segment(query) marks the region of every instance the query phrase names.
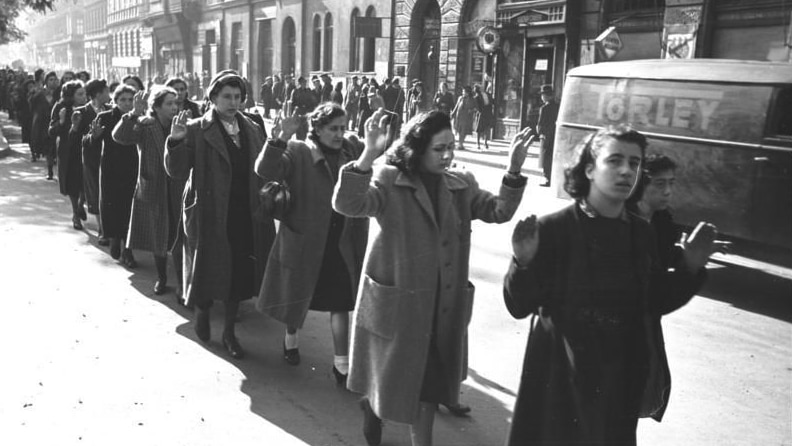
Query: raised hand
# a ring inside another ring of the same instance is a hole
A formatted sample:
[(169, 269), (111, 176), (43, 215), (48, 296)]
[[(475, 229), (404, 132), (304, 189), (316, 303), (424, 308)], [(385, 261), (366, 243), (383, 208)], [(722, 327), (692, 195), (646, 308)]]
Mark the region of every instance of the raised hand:
[(104, 131), (104, 127), (100, 123), (99, 119), (96, 119), (91, 122), (89, 131), (91, 135), (92, 138), (100, 138), (102, 135)]
[(523, 220), (519, 221), (515, 227), (512, 237), (512, 246), (515, 259), (520, 266), (525, 266), (532, 261), (538, 251), (539, 239), (539, 233), (537, 219), (536, 215), (530, 215)]
[(712, 254), (717, 250), (718, 246), (715, 242), (717, 235), (717, 229), (714, 225), (704, 222), (700, 222), (689, 236), (683, 238), (682, 242), (683, 254), (683, 258), (688, 270), (692, 273), (697, 271), (706, 264)]
[(140, 116), (144, 115), (148, 105), (148, 93), (142, 91), (138, 91), (133, 98), (133, 115)]
[(61, 109), (59, 112), (59, 123), (62, 125), (66, 123), (66, 110), (65, 108), (61, 108)]
[(71, 117), (71, 123), (72, 127), (78, 127), (82, 119), (82, 113), (79, 111), (74, 111)]
[(531, 143), (537, 136), (536, 132), (531, 127), (526, 127), (514, 136), (511, 142), (510, 149), (510, 157), (509, 172), (519, 172), (523, 165), (527, 156), (527, 152)]
[(357, 169), (365, 171), (370, 170), (373, 163), (387, 148), (388, 137), (389, 133), (389, 115), (385, 112), (383, 108), (379, 108), (365, 123), (365, 147), (355, 165)]
[(303, 116), (291, 116), (283, 117), (277, 116), (275, 122), (273, 129), (273, 136), (284, 141), (288, 141), (297, 132), (301, 125), (303, 119), (307, 119)]
[(181, 140), (185, 138), (187, 133), (187, 123), (190, 114), (189, 111), (181, 111), (173, 118), (171, 128), (170, 139), (177, 141)]

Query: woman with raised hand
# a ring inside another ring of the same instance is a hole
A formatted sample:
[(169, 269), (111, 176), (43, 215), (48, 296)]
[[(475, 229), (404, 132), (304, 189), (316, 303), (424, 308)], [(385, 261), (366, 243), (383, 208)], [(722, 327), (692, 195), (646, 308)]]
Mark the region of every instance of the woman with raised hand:
[(75, 130), (80, 123), (79, 114), (73, 115), (74, 109), (83, 106), (87, 101), (86, 92), (82, 82), (78, 80), (68, 82), (62, 86), (60, 98), (53, 108), (48, 132), (50, 137), (57, 141), (58, 179), (61, 193), (71, 200), (73, 229), (83, 230), (82, 222), (88, 218), (82, 202), (83, 184), (82, 150), (78, 138), (76, 143), (69, 136), (70, 131), (74, 126)]
[(111, 109), (98, 114), (91, 124), (87, 134), (83, 139), (83, 147), (100, 153), (99, 172), (99, 207), (104, 235), (110, 240), (110, 254), (113, 259), (118, 260), (125, 266), (131, 268), (136, 264), (132, 251), (126, 247), (126, 243), (139, 165), (137, 149), (135, 145), (125, 145), (115, 142), (112, 137), (112, 129), (120, 122), (123, 115), (133, 110), (133, 99), (137, 90), (132, 86), (121, 84), (113, 92), (113, 105)]
[(177, 93), (173, 88), (160, 86), (147, 93), (139, 90), (133, 98), (133, 109), (125, 114), (112, 131), (112, 138), (116, 143), (126, 145), (136, 145), (139, 157), (139, 168), (127, 239), (127, 249), (148, 251), (153, 253), (158, 278), (153, 290), (156, 295), (164, 294), (167, 290), (167, 253), (171, 251), (180, 290), (181, 284), (182, 255), (179, 222), (181, 197), (184, 186), (183, 181), (168, 178), (164, 165), (165, 139), (170, 134), (172, 120), (177, 112)]
[(517, 135), (511, 145), (509, 167), (497, 195), (480, 189), (472, 172), (450, 168), (454, 157), (455, 140), (449, 115), (436, 110), (420, 114), (407, 123), (402, 137), (387, 151), (386, 164), (372, 168), (374, 162), (383, 152), (382, 136), (385, 131), (377, 113), (367, 123), (367, 147), (357, 160), (342, 167), (333, 201), (334, 209), (349, 217), (371, 217), (372, 238), (366, 258), (352, 333), (351, 362), (348, 389), (363, 394), (364, 434), (369, 445), (380, 444), (382, 430), (381, 419), (410, 424), (413, 446), (431, 445), (434, 414), (438, 404), (452, 406), (457, 403), (461, 384), (467, 373), (467, 329), (473, 305), (473, 290), (468, 280), (471, 226), (473, 219), (495, 224), (509, 221), (519, 206), (527, 179), (520, 173), (533, 133), (527, 128)]
[(505, 302), (510, 313), (518, 319), (534, 314), (539, 319), (531, 328), (508, 444), (580, 444), (635, 445), (638, 417), (662, 418), (670, 391), (670, 376), (664, 348), (661, 317), (685, 305), (703, 282), (705, 265), (710, 254), (716, 231), (714, 226), (702, 223), (684, 243), (689, 268), (664, 269), (659, 262), (655, 240), (648, 222), (626, 211), (626, 203), (638, 179), (647, 143), (643, 135), (625, 125), (600, 130), (580, 146), (576, 165), (566, 170), (564, 189), (576, 201), (566, 208), (537, 220), (532, 216), (518, 223), (512, 236), (513, 257), (504, 285)]
[(300, 125), (297, 117), (290, 117), (278, 122), (265, 149), (256, 161), (256, 172), (267, 181), (285, 182), (288, 186), (291, 196), (290, 207), (283, 218), (271, 253), (257, 303), (258, 310), (287, 325), (283, 346), (284, 358), (289, 365), (296, 365), (300, 362), (298, 331), (304, 323), (308, 310), (329, 312), (335, 356), (332, 370), (338, 384), (345, 384), (348, 367), (348, 346), (349, 312), (355, 308), (355, 298), (368, 232), (368, 221), (364, 218), (347, 218), (332, 210), (331, 197), (342, 165), (357, 158), (362, 151), (362, 144), (344, 137), (347, 121), (346, 111), (339, 105), (331, 102), (320, 104), (308, 117), (312, 128), (305, 142), (290, 139)]
[(183, 201), (183, 215), (185, 238), (185, 255), (184, 278), (186, 303), (195, 308), (195, 333), (200, 340), (207, 342), (211, 339), (210, 310), (215, 300), (224, 301), (225, 311), (222, 344), (231, 357), (241, 360), (245, 354), (235, 335), (235, 324), (240, 302), (253, 297), (258, 289), (274, 234), (274, 222), (259, 210), (258, 191), (263, 184), (253, 171), (254, 162), (264, 144), (263, 129), (242, 113), (247, 91), (245, 81), (233, 71), (227, 70), (217, 74), (208, 87), (209, 110), (200, 118), (188, 120), (190, 111), (182, 111), (173, 120), (172, 132), (167, 141), (165, 164), (168, 174), (178, 181), (187, 180)]

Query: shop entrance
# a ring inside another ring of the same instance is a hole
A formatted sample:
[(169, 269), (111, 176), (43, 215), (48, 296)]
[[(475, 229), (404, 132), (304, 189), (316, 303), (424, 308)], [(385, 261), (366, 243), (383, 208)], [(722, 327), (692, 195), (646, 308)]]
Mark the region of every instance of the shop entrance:
[(535, 128), (538, 120), (539, 109), (542, 104), (540, 93), (541, 86), (545, 84), (552, 84), (553, 79), (554, 53), (555, 48), (551, 44), (549, 39), (542, 38), (529, 41), (524, 74), (523, 102), (524, 106), (522, 124)]
[(440, 53), (441, 18), (439, 5), (436, 0), (425, 0), (413, 9), (410, 40), (411, 44), (411, 57), (408, 71), (410, 80), (417, 78), (423, 83), (425, 98), (432, 98), (438, 87), (438, 73)]

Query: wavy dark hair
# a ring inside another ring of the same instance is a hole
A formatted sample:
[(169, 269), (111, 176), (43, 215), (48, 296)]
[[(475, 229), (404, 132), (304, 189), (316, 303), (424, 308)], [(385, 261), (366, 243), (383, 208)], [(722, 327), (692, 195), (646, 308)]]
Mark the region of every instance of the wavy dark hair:
[(61, 95), (59, 100), (63, 105), (68, 106), (72, 106), (74, 103), (74, 94), (80, 89), (85, 87), (82, 81), (75, 79), (64, 84), (61, 89)]
[(86, 93), (89, 99), (93, 99), (103, 91), (108, 88), (106, 81), (101, 79), (93, 79), (88, 81), (85, 85)]
[(138, 91), (145, 91), (145, 86), (143, 82), (138, 76), (132, 75), (131, 74), (123, 77), (121, 83), (126, 83), (127, 80), (131, 80), (137, 84), (137, 87)]
[(148, 101), (148, 105), (150, 110), (152, 111), (156, 108), (160, 108), (168, 94), (174, 95), (174, 97), (178, 98), (178, 94), (174, 88), (166, 86), (157, 86), (156, 88), (152, 88)]
[(447, 129), (451, 130), (451, 120), (447, 114), (437, 110), (420, 113), (407, 122), (404, 128), (402, 136), (391, 146), (386, 155), (386, 163), (396, 167), (402, 172), (412, 176), (418, 171), (422, 157), (426, 152), (433, 137), (440, 132)]
[(577, 200), (584, 199), (590, 192), (590, 181), (586, 175), (586, 167), (595, 163), (601, 149), (608, 138), (620, 141), (638, 144), (641, 149), (641, 154), (643, 159), (647, 145), (646, 137), (628, 125), (621, 124), (606, 127), (585, 138), (575, 149), (578, 154), (576, 163), (565, 170), (564, 190), (573, 198)]
[(642, 198), (645, 189), (651, 181), (653, 177), (660, 173), (670, 171), (676, 171), (677, 165), (670, 157), (660, 154), (650, 154), (645, 157), (642, 164), (641, 176), (632, 194), (628, 200), (628, 207), (636, 205)]
[(46, 84), (48, 79), (52, 77), (53, 77), (59, 80), (60, 82), (60, 79), (55, 71), (50, 71), (46, 73), (43, 78), (43, 83)]
[(327, 101), (318, 105), (307, 117), (311, 129), (310, 133), (312, 137), (317, 137), (316, 130), (321, 127), (325, 126), (335, 119), (346, 115), (346, 112), (343, 107), (336, 103)]
[(122, 84), (117, 84), (113, 90), (113, 102), (117, 102), (119, 97), (125, 93), (131, 94), (133, 97), (137, 91), (135, 88), (129, 85), (121, 83)]

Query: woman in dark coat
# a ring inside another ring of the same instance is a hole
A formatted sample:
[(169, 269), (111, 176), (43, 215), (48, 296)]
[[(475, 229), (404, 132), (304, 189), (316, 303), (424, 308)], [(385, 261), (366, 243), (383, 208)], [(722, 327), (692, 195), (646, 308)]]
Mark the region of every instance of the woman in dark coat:
[(626, 211), (625, 204), (637, 180), (646, 145), (646, 137), (627, 127), (601, 129), (581, 147), (577, 164), (566, 172), (565, 190), (577, 201), (565, 209), (538, 219), (532, 216), (517, 224), (512, 239), (514, 256), (504, 282), (504, 293), (508, 311), (518, 319), (534, 314), (539, 320), (532, 325), (508, 445), (580, 444), (635, 445), (638, 417), (662, 418), (670, 391), (670, 376), (662, 337), (661, 317), (685, 305), (701, 285), (716, 231), (713, 226), (702, 223), (683, 244), (689, 261), (686, 267), (668, 271), (659, 266), (654, 236), (647, 221)]
[(61, 97), (57, 104), (53, 107), (48, 131), (51, 138), (57, 141), (58, 176), (61, 195), (67, 195), (70, 199), (73, 213), (72, 220), (74, 229), (83, 230), (82, 222), (88, 218), (80, 198), (83, 192), (82, 153), (80, 141), (70, 137), (72, 130), (76, 131), (76, 127), (79, 123), (78, 118), (73, 116), (74, 109), (83, 105), (87, 102), (86, 92), (81, 81), (76, 80), (68, 82), (62, 86)]
[[(167, 253), (172, 253), (175, 271), (180, 272), (182, 268), (181, 232), (179, 228), (181, 198), (184, 186), (183, 181), (169, 178), (164, 167), (165, 140), (170, 131), (172, 120), (177, 112), (177, 92), (169, 87), (159, 86), (148, 94), (138, 90), (134, 97), (132, 111), (123, 115), (121, 120), (112, 131), (112, 137), (117, 143), (125, 145), (136, 145), (139, 157), (139, 169), (127, 240), (127, 249), (148, 251), (153, 254), (158, 278), (154, 285), (154, 294), (161, 295), (167, 291)], [(181, 287), (181, 275), (177, 273), (177, 282)]]
[[(29, 100), (35, 88), (35, 81), (32, 79), (26, 79), (19, 88), (16, 100), (17, 119), (21, 127), (21, 135), (23, 143), (30, 143), (30, 139), (32, 122), (32, 113)], [(31, 159), (35, 162), (35, 157), (31, 149)]]
[(284, 358), (291, 366), (300, 363), (297, 329), (302, 327), (309, 309), (329, 313), (335, 353), (333, 371), (338, 384), (344, 384), (348, 367), (348, 342), (349, 312), (354, 309), (355, 299), (368, 233), (368, 221), (364, 218), (347, 218), (332, 210), (331, 197), (342, 165), (357, 158), (362, 150), (362, 143), (344, 137), (347, 121), (346, 112), (340, 105), (328, 102), (320, 105), (309, 115), (311, 130), (307, 141), (290, 140), (300, 125), (297, 117), (288, 118), (277, 124), (265, 149), (256, 161), (256, 172), (267, 181), (285, 182), (290, 188), (291, 206), (281, 223), (268, 263), (257, 304), (259, 310), (286, 325), (284, 344)]
[(138, 171), (138, 154), (135, 145), (125, 145), (115, 142), (112, 137), (112, 131), (125, 113), (133, 110), (133, 98), (137, 89), (123, 84), (117, 87), (113, 94), (113, 109), (99, 113), (92, 123), (88, 133), (83, 140), (84, 148), (90, 146), (101, 153), (99, 178), (100, 200), (100, 210), (104, 236), (110, 240), (110, 254), (113, 259), (120, 260), (126, 267), (134, 267), (136, 263), (132, 251), (125, 247)]
[(358, 136), (362, 138), (365, 136), (365, 126), (364, 124), (372, 114), (372, 110), (370, 106), (369, 97), (369, 91), (372, 87), (368, 85), (364, 85), (361, 90), (359, 98), (358, 109), (358, 120), (357, 118), (358, 126)]
[(52, 110), (56, 101), (55, 96), (55, 92), (59, 85), (59, 78), (53, 70), (45, 75), (44, 80), (43, 89), (37, 93), (34, 94), (30, 100), (30, 107), (32, 115), (32, 120), (30, 144), (34, 158), (47, 157), (48, 180), (53, 180), (53, 169), (55, 158), (55, 142), (54, 138), (50, 137), (48, 130)]
[(476, 132), (477, 134), (477, 149), (481, 150), (480, 143), (481, 137), (484, 136), (484, 147), (488, 149), (488, 142), (492, 128), (494, 127), (495, 121), (493, 106), (492, 97), (488, 91), (484, 90), (477, 84), (474, 87), (475, 98), (477, 106)]
[(184, 277), (186, 301), (195, 307), (195, 333), (204, 343), (210, 340), (210, 310), (215, 300), (223, 300), (225, 307), (225, 322), (221, 341), (231, 358), (242, 359), (244, 352), (235, 335), (235, 322), (240, 302), (250, 298), (257, 293), (274, 235), (274, 222), (259, 210), (258, 191), (264, 183), (253, 171), (254, 162), (264, 144), (264, 133), (258, 125), (241, 113), (247, 92), (245, 81), (232, 70), (217, 73), (206, 92), (212, 106), (202, 117), (188, 121), (188, 111), (181, 111), (173, 121), (172, 132), (167, 141), (165, 163), (168, 174), (179, 181), (187, 180), (183, 205), (184, 230), (186, 235)]

